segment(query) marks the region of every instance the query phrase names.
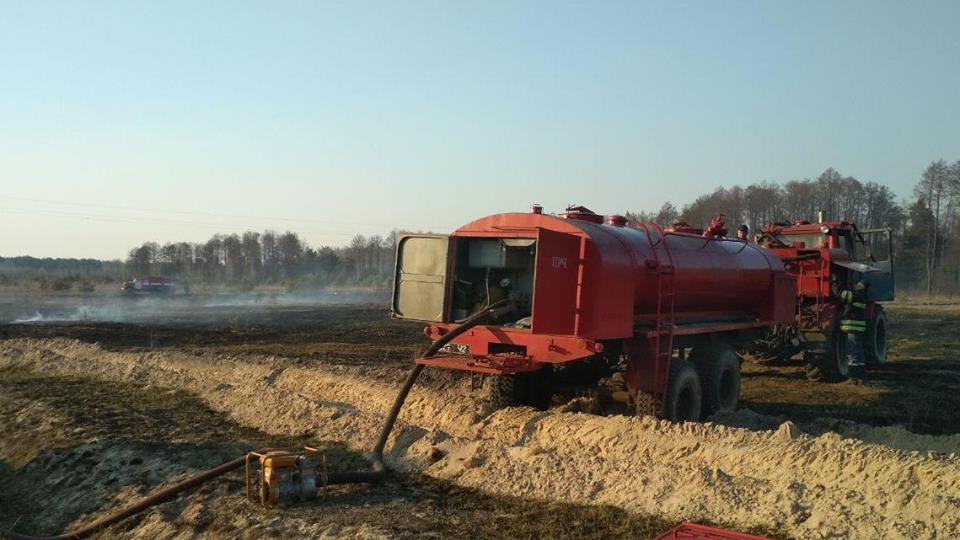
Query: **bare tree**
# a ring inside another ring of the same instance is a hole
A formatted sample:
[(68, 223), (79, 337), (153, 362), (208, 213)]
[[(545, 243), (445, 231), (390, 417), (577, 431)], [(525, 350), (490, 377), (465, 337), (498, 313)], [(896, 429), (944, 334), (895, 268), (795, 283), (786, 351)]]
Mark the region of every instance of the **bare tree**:
[(349, 256), (353, 263), (356, 274), (356, 280), (355, 284), (359, 287), (361, 280), (361, 272), (363, 261), (364, 250), (366, 243), (364, 237), (358, 234), (352, 240), (348, 250)]
[(304, 252), (304, 245), (296, 233), (288, 231), (278, 238), (277, 245), (282, 272), (285, 279), (296, 276), (297, 271), (297, 266)]
[(933, 217), (933, 221), (925, 252), (926, 288), (927, 295), (932, 293), (934, 271), (937, 265), (938, 241), (940, 237), (940, 230), (942, 225), (941, 213), (950, 184), (950, 170), (944, 160), (938, 160), (930, 164), (924, 172), (921, 180), (915, 190), (917, 197), (925, 199)]
[(127, 264), (128, 269), (135, 274), (144, 275), (149, 274), (152, 272), (156, 254), (158, 250), (157, 244), (153, 242), (146, 242), (140, 246), (131, 250), (128, 255)]
[(679, 218), (679, 212), (671, 202), (667, 201), (661, 207), (658, 211), (651, 219), (662, 226), (669, 226), (676, 222)]
[(243, 234), (241, 241), (241, 247), (242, 257), (244, 264), (244, 277), (245, 281), (252, 284), (257, 281), (261, 272), (263, 262), (262, 257), (262, 251), (260, 243), (260, 234), (255, 232), (248, 231)]

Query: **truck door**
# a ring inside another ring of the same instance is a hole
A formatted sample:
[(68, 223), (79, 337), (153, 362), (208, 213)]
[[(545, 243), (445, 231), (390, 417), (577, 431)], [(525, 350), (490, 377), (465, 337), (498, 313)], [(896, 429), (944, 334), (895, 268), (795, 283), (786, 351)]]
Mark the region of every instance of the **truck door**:
[(441, 322), (445, 321), (446, 305), (447, 276), (449, 264), (450, 240), (446, 235), (404, 235), (398, 239), (392, 306), (392, 315), (397, 318), (434, 322)]
[(538, 235), (533, 303), (532, 331), (536, 333), (551, 334), (574, 334), (576, 330), (578, 289), (581, 265), (581, 238), (574, 235), (541, 229)]
[(859, 250), (857, 254), (858, 261), (872, 266), (878, 270), (864, 274), (864, 279), (868, 282), (867, 295), (867, 301), (894, 301), (895, 287), (893, 266), (891, 229), (887, 228), (865, 230), (855, 234)]

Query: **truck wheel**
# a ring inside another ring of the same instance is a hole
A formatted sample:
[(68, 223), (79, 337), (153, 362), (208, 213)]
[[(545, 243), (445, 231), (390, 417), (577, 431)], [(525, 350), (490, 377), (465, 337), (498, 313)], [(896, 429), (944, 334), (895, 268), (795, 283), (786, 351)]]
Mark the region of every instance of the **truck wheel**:
[(490, 385), (490, 401), (495, 409), (513, 406), (528, 406), (540, 409), (545, 409), (549, 406), (552, 395), (552, 369), (548, 366), (533, 372), (512, 375), (490, 376), (487, 381)]
[(830, 352), (815, 354), (811, 353), (805, 354), (806, 366), (806, 374), (808, 379), (825, 382), (840, 382), (849, 378), (850, 372), (849, 358), (846, 353), (846, 337), (842, 332), (836, 331), (832, 338), (833, 342)]
[(668, 420), (677, 422), (688, 421), (699, 421), (702, 407), (702, 392), (699, 377), (696, 370), (689, 362), (681, 361), (675, 361), (670, 364), (667, 389), (664, 398), (662, 417)]
[(866, 366), (870, 368), (875, 368), (881, 366), (885, 363), (887, 351), (887, 341), (886, 320), (885, 313), (882, 306), (876, 304), (874, 314), (869, 323), (863, 339), (864, 358)]
[(702, 406), (704, 418), (720, 410), (735, 410), (738, 404), (741, 382), (739, 360), (734, 349), (724, 342), (713, 342), (704, 344), (694, 348), (691, 354), (691, 361), (696, 368), (702, 390)]

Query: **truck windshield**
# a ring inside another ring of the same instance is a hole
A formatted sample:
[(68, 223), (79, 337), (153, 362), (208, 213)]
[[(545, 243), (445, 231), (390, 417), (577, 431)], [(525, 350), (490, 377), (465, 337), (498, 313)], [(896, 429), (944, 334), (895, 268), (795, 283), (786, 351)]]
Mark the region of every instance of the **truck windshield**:
[(802, 243), (804, 248), (809, 249), (816, 249), (824, 246), (825, 240), (825, 235), (820, 233), (812, 233), (808, 234), (782, 234), (777, 236), (777, 239), (784, 244), (788, 246)]

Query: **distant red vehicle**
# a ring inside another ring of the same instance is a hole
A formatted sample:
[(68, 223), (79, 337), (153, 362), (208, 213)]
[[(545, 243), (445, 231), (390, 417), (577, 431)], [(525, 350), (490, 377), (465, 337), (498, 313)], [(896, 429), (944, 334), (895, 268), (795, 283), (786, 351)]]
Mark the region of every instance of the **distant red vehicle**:
[(174, 279), (156, 276), (150, 276), (146, 277), (138, 277), (131, 280), (124, 281), (121, 288), (124, 293), (132, 295), (142, 294), (159, 295), (184, 294), (189, 291), (186, 285)]

